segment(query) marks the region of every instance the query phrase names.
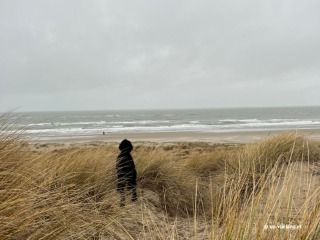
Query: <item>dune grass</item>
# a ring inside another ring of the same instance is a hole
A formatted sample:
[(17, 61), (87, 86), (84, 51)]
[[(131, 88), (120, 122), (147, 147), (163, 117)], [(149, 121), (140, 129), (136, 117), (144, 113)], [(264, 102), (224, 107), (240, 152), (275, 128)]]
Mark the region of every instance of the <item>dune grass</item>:
[[(320, 217), (319, 142), (310, 142), (304, 137), (293, 132), (266, 139), (255, 143), (235, 146), (184, 143), (151, 146), (147, 144), (136, 145), (133, 154), (138, 174), (138, 189), (139, 199), (137, 203), (130, 203), (128, 198), (127, 204), (123, 209), (119, 205), (119, 197), (115, 189), (115, 161), (118, 151), (116, 144), (77, 145), (66, 148), (43, 149), (38, 150), (23, 140), (21, 132), (7, 131), (7, 124), (0, 124), (0, 239), (7, 239), (320, 239)], [(282, 224), (288, 229), (271, 229)]]

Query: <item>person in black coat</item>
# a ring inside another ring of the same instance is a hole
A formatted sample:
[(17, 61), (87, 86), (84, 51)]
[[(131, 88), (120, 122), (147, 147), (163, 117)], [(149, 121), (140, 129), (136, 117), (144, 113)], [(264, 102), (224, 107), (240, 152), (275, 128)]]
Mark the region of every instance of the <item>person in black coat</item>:
[(130, 153), (133, 149), (133, 147), (130, 141), (126, 139), (125, 139), (119, 144), (119, 149), (121, 152), (117, 158), (116, 167), (118, 180), (117, 185), (117, 190), (120, 194), (121, 200), (120, 206), (124, 206), (125, 204), (125, 189), (127, 185), (128, 190), (131, 190), (132, 197), (132, 201), (136, 201), (137, 199), (136, 184), (136, 177), (137, 175), (134, 162), (132, 157)]

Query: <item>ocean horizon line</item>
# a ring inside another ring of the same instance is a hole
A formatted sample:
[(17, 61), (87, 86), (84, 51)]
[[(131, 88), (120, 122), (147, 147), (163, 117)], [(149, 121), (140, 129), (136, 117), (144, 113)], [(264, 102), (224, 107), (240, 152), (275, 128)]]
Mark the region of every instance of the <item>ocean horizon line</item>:
[(293, 105), (288, 105), (290, 106), (239, 106), (217, 107), (200, 107), (182, 108), (184, 107), (178, 108), (146, 108), (120, 109), (122, 108), (116, 109), (91, 109), (77, 110), (79, 109), (71, 110), (22, 110), (22, 111), (14, 109), (10, 109), (6, 111), (0, 111), (0, 114), (3, 114), (11, 112), (12, 113), (36, 113), (45, 112), (43, 113), (50, 112), (93, 112), (114, 111), (164, 111), (185, 110), (216, 110), (227, 109), (225, 110), (232, 109), (271, 109), (292, 108), (319, 108), (320, 106), (320, 105), (301, 105), (297, 106)]

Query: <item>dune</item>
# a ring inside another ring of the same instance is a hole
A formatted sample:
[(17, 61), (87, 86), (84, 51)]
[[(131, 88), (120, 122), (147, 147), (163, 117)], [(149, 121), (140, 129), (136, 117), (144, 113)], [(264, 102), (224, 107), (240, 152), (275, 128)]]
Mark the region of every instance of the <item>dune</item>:
[(115, 160), (118, 153), (117, 140), (124, 137), (120, 136), (106, 140), (101, 137), (85, 141), (43, 142), (24, 140), (20, 133), (1, 134), (0, 139), (0, 222), (0, 239), (280, 239), (317, 239), (320, 235), (320, 146), (320, 142), (296, 132), (261, 135), (254, 141), (249, 140), (240, 142), (234, 140), (233, 135), (225, 136), (229, 141), (206, 141), (208, 136), (194, 136), (189, 139), (181, 133), (181, 138), (174, 136), (151, 137), (133, 136), (134, 149), (132, 153), (138, 174), (138, 201), (133, 203), (127, 198), (126, 207), (120, 207), (118, 194), (115, 189), (116, 178), (115, 171)]

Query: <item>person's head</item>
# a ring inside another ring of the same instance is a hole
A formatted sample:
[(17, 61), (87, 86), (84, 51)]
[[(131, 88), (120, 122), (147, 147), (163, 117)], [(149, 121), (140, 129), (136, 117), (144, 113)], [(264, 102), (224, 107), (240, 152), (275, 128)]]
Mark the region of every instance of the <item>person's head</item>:
[(133, 148), (133, 147), (130, 141), (126, 139), (124, 139), (119, 145), (119, 150), (122, 151), (126, 151), (131, 152)]

